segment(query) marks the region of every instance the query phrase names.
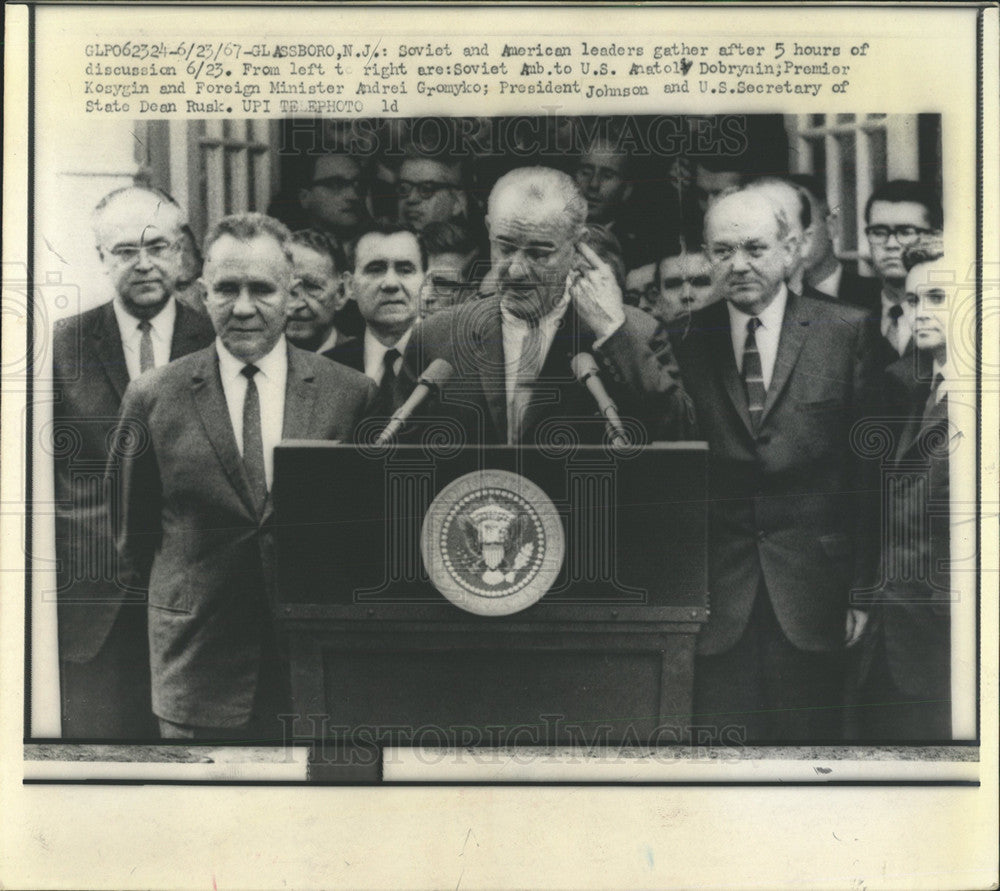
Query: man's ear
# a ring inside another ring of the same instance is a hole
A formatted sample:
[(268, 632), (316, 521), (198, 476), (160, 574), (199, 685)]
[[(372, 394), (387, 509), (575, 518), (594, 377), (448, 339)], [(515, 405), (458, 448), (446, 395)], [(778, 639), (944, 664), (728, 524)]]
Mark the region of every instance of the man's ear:
[(624, 186), (620, 203), (626, 202), (630, 199), (633, 189), (633, 184), (630, 182)]
[(348, 295), (346, 289), (347, 285), (346, 280), (348, 273), (342, 273), (337, 276), (338, 282), (334, 294), (334, 311), (338, 312), (343, 309), (348, 301)]
[(311, 202), (312, 194), (311, 190), (307, 188), (301, 188), (298, 193), (298, 197), (300, 205), (303, 209), (308, 210)]
[(464, 190), (456, 190), (455, 192), (453, 216), (456, 218), (466, 219), (468, 215), (468, 196)]

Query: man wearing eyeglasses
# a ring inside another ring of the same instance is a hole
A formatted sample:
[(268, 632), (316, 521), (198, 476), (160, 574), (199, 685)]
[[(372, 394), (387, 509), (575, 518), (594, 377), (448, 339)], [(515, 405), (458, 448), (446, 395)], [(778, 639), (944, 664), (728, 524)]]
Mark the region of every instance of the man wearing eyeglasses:
[(306, 215), (309, 226), (332, 235), (340, 246), (349, 254), (354, 241), (370, 220), (366, 203), (368, 187), (361, 162), (346, 153), (329, 153), (315, 157), (312, 163), (312, 174), (307, 185), (300, 190), (299, 201)]
[(347, 337), (336, 325), (336, 318), (345, 301), (343, 277), (345, 265), (344, 253), (330, 238), (318, 230), (302, 230), (292, 234), (289, 247), (292, 257), (295, 283), (292, 289), (285, 335), (293, 345), (311, 352), (322, 353), (335, 347)]
[(463, 168), (461, 161), (442, 156), (423, 155), (410, 148), (400, 167), (397, 189), (399, 222), (419, 233), (429, 224), (467, 218), (469, 197), (464, 183)]
[(880, 345), (880, 361), (883, 368), (912, 351), (913, 312), (904, 302), (906, 271), (903, 261), (904, 250), (943, 229), (943, 213), (941, 204), (929, 188), (918, 182), (906, 180), (892, 180), (879, 187), (869, 198), (865, 208), (865, 231), (878, 284), (858, 296), (857, 302), (872, 312), (879, 321)]
[(600, 367), (605, 386), (630, 424), (646, 426), (638, 438), (689, 439), (693, 429), (691, 408), (669, 351), (657, 357), (650, 346), (656, 323), (638, 308), (623, 305), (621, 289), (611, 268), (585, 243), (587, 203), (572, 177), (551, 167), (517, 168), (500, 178), (489, 196), (487, 221), (492, 266), (480, 297), (431, 315), (414, 328), (405, 356), (402, 395), (407, 395), (431, 360), (444, 357), (456, 372), (440, 393), (423, 404), (423, 413), (436, 418), (447, 417), (463, 430), (467, 444), (538, 444), (559, 436), (558, 427), (572, 426), (585, 444), (605, 441), (605, 425), (586, 389), (574, 379), (570, 361), (579, 352), (591, 352)]
[(56, 541), (62, 733), (67, 738), (131, 739), (156, 737), (151, 711), (145, 593), (127, 590), (116, 559), (106, 497), (100, 479), (123, 395), (130, 380), (210, 343), (214, 334), (208, 318), (176, 300), (174, 294), (182, 269), (181, 238), (186, 216), (170, 196), (153, 188), (130, 186), (110, 192), (95, 208), (92, 220), (98, 253), (116, 296), (108, 303), (56, 323), (53, 339), (53, 431), (56, 510)]

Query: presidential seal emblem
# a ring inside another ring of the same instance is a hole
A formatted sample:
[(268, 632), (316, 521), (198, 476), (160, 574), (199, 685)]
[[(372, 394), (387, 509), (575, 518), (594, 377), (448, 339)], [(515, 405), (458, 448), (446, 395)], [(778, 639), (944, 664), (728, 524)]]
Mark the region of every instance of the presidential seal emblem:
[(442, 489), (429, 508), (421, 531), (421, 550), (426, 569), (434, 586), (455, 605), (474, 614), (494, 616), (513, 614), (534, 604), (550, 589), (561, 569), (565, 544), (562, 524), (554, 504), (538, 486), (518, 474), (500, 470), (484, 470), (463, 475)]

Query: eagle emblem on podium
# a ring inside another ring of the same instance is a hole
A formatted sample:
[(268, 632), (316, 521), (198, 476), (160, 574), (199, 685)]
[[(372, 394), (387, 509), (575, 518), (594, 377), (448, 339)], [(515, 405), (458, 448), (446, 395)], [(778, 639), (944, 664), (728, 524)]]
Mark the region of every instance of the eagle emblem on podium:
[(443, 489), (433, 501), (425, 517), (421, 535), (422, 556), (431, 581), (446, 598), (460, 608), (481, 615), (508, 615), (533, 605), (551, 588), (563, 564), (564, 540), (562, 521), (554, 504), (541, 488), (524, 477), (507, 471), (485, 470), (461, 476)]

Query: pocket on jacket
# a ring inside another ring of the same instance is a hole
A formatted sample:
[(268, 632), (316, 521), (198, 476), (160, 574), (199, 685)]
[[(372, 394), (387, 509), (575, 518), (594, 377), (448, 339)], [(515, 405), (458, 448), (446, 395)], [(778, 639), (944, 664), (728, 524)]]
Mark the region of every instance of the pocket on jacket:
[(148, 603), (150, 607), (170, 612), (179, 613), (188, 615), (191, 613), (192, 601), (189, 580), (189, 572), (185, 571), (177, 576), (166, 578), (161, 578), (154, 568), (150, 579)]

